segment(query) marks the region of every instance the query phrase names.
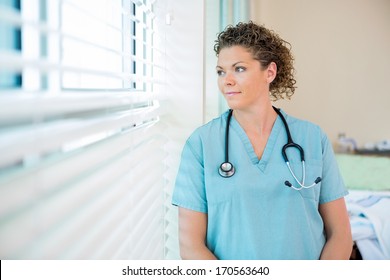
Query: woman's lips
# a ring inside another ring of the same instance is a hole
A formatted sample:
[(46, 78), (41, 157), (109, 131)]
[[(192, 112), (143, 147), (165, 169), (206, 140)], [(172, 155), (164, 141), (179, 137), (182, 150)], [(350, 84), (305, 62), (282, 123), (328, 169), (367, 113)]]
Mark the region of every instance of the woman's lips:
[(241, 93), (239, 92), (235, 92), (231, 91), (233, 92), (226, 92), (225, 95), (229, 96), (233, 96)]

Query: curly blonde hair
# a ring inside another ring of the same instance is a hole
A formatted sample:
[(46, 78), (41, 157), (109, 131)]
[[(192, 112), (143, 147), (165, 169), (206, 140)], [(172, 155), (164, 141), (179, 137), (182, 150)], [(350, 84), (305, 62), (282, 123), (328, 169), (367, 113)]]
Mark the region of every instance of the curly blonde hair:
[(240, 22), (236, 26), (228, 25), (223, 31), (219, 33), (215, 41), (214, 50), (217, 56), (223, 48), (235, 46), (240, 46), (244, 47), (250, 51), (255, 59), (259, 61), (264, 70), (273, 61), (277, 66), (277, 74), (274, 80), (270, 85), (270, 96), (273, 101), (286, 98), (290, 99), (293, 94), (294, 94), (296, 81), (294, 77), (295, 70), (293, 64), (294, 59), (291, 52), (291, 45), (286, 41), (282, 39), (273, 31), (268, 29), (261, 25), (256, 24), (251, 21), (247, 23)]

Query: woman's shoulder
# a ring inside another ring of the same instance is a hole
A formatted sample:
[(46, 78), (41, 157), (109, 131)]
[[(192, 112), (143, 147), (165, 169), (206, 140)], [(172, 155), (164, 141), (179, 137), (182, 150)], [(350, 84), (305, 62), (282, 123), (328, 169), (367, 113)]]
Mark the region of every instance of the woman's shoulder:
[(288, 114), (286, 118), (290, 127), (294, 129), (304, 130), (308, 132), (317, 132), (321, 134), (323, 133), (321, 126), (309, 120), (300, 118), (295, 116), (289, 115)]
[(214, 135), (218, 134), (223, 130), (225, 129), (226, 125), (226, 121), (228, 113), (228, 111), (226, 111), (219, 116), (212, 119), (195, 129), (192, 133), (189, 138), (200, 137), (200, 138), (207, 137), (211, 137)]
[(185, 146), (193, 151), (199, 151), (195, 153), (197, 153), (204, 148), (205, 145), (209, 145), (215, 142), (214, 140), (219, 138), (225, 134), (226, 121), (227, 117), (227, 111), (221, 115), (196, 128), (189, 136), (186, 141)]

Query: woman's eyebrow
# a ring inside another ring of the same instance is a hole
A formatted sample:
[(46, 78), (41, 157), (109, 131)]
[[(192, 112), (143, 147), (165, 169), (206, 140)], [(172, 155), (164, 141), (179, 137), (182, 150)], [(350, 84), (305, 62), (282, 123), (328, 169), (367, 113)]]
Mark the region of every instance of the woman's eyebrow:
[[(244, 63), (244, 61), (239, 61), (234, 63), (233, 62), (232, 67), (235, 67), (237, 64)], [(223, 67), (218, 65), (215, 67), (218, 68), (223, 69)]]
[(244, 61), (239, 61), (235, 63), (231, 66), (234, 67), (238, 64), (243, 63), (244, 63)]

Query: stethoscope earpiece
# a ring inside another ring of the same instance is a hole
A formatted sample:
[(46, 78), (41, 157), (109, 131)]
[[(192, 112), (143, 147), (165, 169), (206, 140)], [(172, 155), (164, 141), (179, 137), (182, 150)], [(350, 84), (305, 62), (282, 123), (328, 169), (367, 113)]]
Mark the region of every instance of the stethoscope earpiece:
[(292, 187), (292, 185), (289, 181), (285, 181), (285, 185), (288, 187)]
[[(295, 187), (293, 184), (288, 181), (285, 181), (285, 185), (290, 188), (292, 188), (296, 190), (299, 190), (311, 188), (318, 184), (322, 180), (321, 177), (317, 177), (313, 184), (306, 186), (302, 184), (304, 183), (301, 183), (297, 180), (296, 180), (299, 185), (299, 187)], [(293, 174), (294, 178), (296, 177)]]

